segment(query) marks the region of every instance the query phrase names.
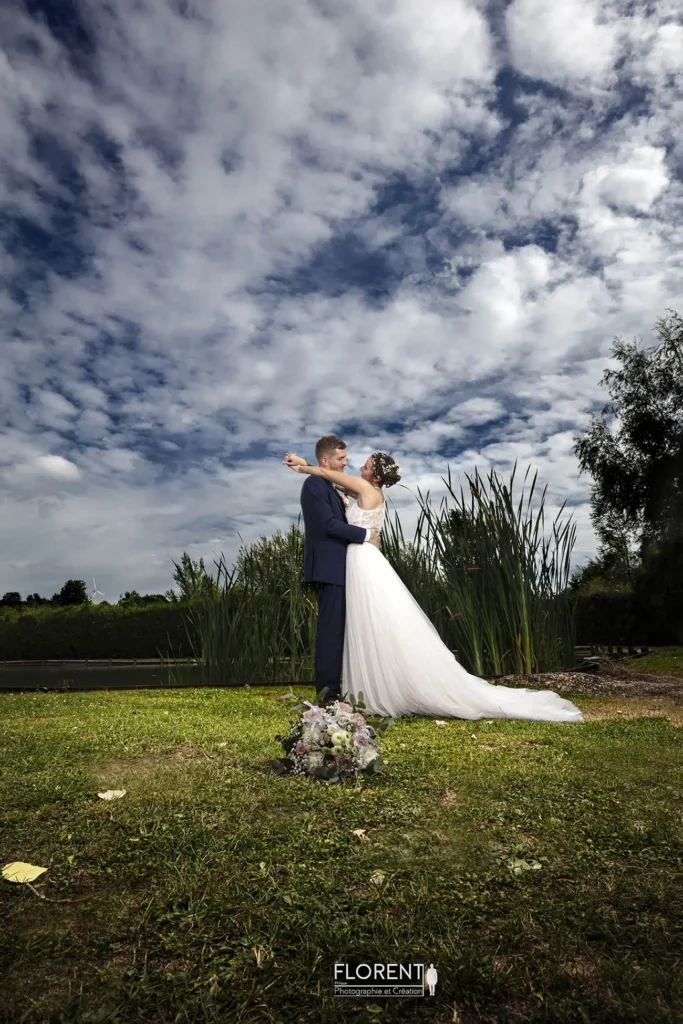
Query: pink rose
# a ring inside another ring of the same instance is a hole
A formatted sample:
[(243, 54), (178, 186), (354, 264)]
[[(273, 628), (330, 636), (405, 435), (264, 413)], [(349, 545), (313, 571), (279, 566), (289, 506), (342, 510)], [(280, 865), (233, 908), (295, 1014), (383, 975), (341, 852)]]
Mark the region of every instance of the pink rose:
[(302, 721), (309, 723), (313, 723), (318, 721), (322, 719), (322, 710), (318, 708), (312, 708), (304, 713), (302, 716)]
[(299, 757), (303, 756), (309, 752), (309, 748), (307, 744), (300, 740), (296, 745), (296, 752)]
[(339, 702), (337, 705), (337, 712), (342, 713), (353, 713), (353, 709), (348, 703)]
[(361, 734), (359, 736), (358, 734), (354, 736), (354, 741), (356, 745), (361, 748), (368, 748), (369, 744), (369, 740), (366, 736)]

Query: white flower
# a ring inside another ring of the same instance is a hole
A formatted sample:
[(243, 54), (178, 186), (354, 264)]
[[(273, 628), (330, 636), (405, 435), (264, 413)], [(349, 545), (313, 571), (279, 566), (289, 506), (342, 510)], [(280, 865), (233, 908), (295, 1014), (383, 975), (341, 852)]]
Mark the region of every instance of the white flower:
[(366, 768), (379, 754), (379, 744), (374, 735), (374, 730), (360, 713), (345, 701), (334, 701), (327, 712), (312, 706), (296, 723), (290, 723), (290, 737), (294, 741), (287, 755), (293, 762), (292, 772), (297, 775), (313, 774), (316, 769), (326, 764), (325, 752), (331, 752), (343, 761), (342, 769), (356, 771)]
[(364, 769), (373, 760), (377, 757), (377, 751), (371, 747), (358, 750), (357, 759), (359, 767)]
[(341, 489), (335, 485), (335, 488), (340, 497), (341, 498), (346, 509), (348, 509), (349, 505), (349, 500), (347, 495), (343, 493)]

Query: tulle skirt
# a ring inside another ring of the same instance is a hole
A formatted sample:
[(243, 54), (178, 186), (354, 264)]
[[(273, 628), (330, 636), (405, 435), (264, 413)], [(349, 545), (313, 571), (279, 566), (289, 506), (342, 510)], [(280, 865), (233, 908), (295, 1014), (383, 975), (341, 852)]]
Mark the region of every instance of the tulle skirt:
[(399, 717), (406, 714), (461, 719), (500, 718), (581, 722), (584, 716), (574, 704), (551, 691), (541, 691), (493, 685), (467, 672), (442, 641), (436, 629), (379, 549), (369, 543), (348, 545), (346, 567), (346, 620), (343, 665), (343, 691), (357, 696), (362, 691), (368, 713)]

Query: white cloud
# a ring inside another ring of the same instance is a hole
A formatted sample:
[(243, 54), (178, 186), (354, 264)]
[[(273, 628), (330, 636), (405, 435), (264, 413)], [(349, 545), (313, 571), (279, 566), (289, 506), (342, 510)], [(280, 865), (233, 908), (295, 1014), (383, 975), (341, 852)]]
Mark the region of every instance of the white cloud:
[(449, 418), (457, 420), (470, 426), (486, 424), (501, 417), (504, 413), (504, 404), (498, 399), (480, 396), (468, 399), (459, 404), (450, 411)]
[(506, 13), (511, 55), (514, 65), (521, 73), (562, 86), (578, 87), (586, 83), (599, 85), (603, 88), (611, 84), (615, 60), (618, 52), (619, 32), (618, 14), (606, 5), (590, 0), (565, 0), (561, 3), (554, 3), (547, 0), (513, 0)]
[[(371, 449), (389, 450), (399, 459), (405, 485), (443, 495), (442, 474), (534, 462), (557, 508), (568, 496), (584, 523), (575, 559), (592, 554), (586, 477), (579, 479), (569, 437), (606, 398), (598, 386), (613, 335), (646, 335), (667, 306), (681, 308), (680, 123), (683, 112), (677, 58), (681, 35), (671, 0), (636, 15), (614, 3), (516, 1), (507, 9), (507, 38), (495, 43), (481, 2), (439, 0), (329, 4), (303, 0), (206, 3), (185, 18), (163, 0), (122, 0), (112, 8), (88, 2), (79, 8), (96, 46), (90, 76), (76, 73), (63, 46), (17, 4), (0, 16), (5, 52), (0, 51), (0, 204), (8, 218), (27, 218), (34, 227), (33, 250), (7, 234), (0, 268), (16, 285), (0, 297), (5, 333), (3, 344), (0, 544), (17, 555), (3, 588), (52, 593), (70, 576), (96, 579), (109, 598), (127, 589), (162, 591), (171, 585), (172, 560), (186, 548), (210, 565), (222, 549), (229, 564), (240, 544), (296, 520), (301, 481), (279, 464), (289, 446), (311, 458), (317, 436), (356, 423), (348, 459), (356, 471)], [(508, 57), (514, 68), (570, 93), (526, 89), (515, 96), (527, 118), (512, 128), (497, 103), (496, 75)], [(71, 226), (62, 218), (77, 173), (84, 189)], [(415, 498), (396, 488), (390, 499), (414, 526)], [(369, 285), (384, 260), (389, 293), (371, 297)], [(630, 110), (630, 87), (645, 90), (647, 101)]]
[(583, 199), (590, 203), (603, 202), (618, 208), (635, 210), (645, 214), (669, 183), (664, 149), (651, 146), (640, 146), (631, 149), (627, 148), (617, 155), (613, 165), (599, 165), (585, 175), (583, 185)]
[(654, 17), (634, 17), (631, 24), (631, 41), (636, 54), (636, 62), (641, 76), (649, 78), (654, 86), (659, 82), (668, 87), (673, 83), (664, 76), (673, 76), (680, 77), (683, 58), (683, 26), (679, 23), (680, 7), (675, 0), (669, 0), (667, 9), (667, 2), (658, 3)]
[(18, 467), (26, 472), (43, 474), (56, 480), (69, 481), (76, 481), (81, 479), (82, 475), (80, 469), (75, 464), (60, 456), (56, 455), (46, 455), (37, 457), (33, 463)]

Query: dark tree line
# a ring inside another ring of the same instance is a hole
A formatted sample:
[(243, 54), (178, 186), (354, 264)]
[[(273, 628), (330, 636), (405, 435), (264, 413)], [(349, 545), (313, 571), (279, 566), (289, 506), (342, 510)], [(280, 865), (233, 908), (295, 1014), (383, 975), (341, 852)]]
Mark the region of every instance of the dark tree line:
[[(199, 594), (210, 593), (216, 589), (216, 583), (211, 578), (206, 569), (202, 558), (197, 562), (191, 559), (187, 552), (183, 552), (180, 565), (174, 562), (173, 578), (179, 590), (169, 589), (163, 594), (139, 594), (135, 589), (119, 595), (118, 606), (135, 607), (158, 603), (174, 603), (191, 599)], [(84, 580), (69, 579), (51, 598), (44, 597), (37, 593), (29, 594), (24, 601), (19, 592), (6, 592), (0, 600), (0, 607), (26, 611), (45, 606), (56, 607), (76, 606), (93, 603)], [(107, 605), (111, 603), (105, 600), (97, 603)]]
[[(24, 601), (19, 592), (6, 592), (0, 600), (0, 607), (13, 608), (19, 610), (27, 610), (45, 606), (56, 607), (74, 606), (94, 603), (88, 594), (85, 581), (72, 579), (66, 581), (62, 588), (50, 598), (43, 597), (39, 593), (29, 594)], [(166, 594), (151, 594), (141, 595), (136, 591), (127, 591), (119, 597), (118, 604), (125, 606), (141, 605), (153, 603), (167, 603), (174, 600), (178, 600), (177, 596), (170, 597)], [(111, 604), (105, 600), (96, 603), (104, 605)]]

